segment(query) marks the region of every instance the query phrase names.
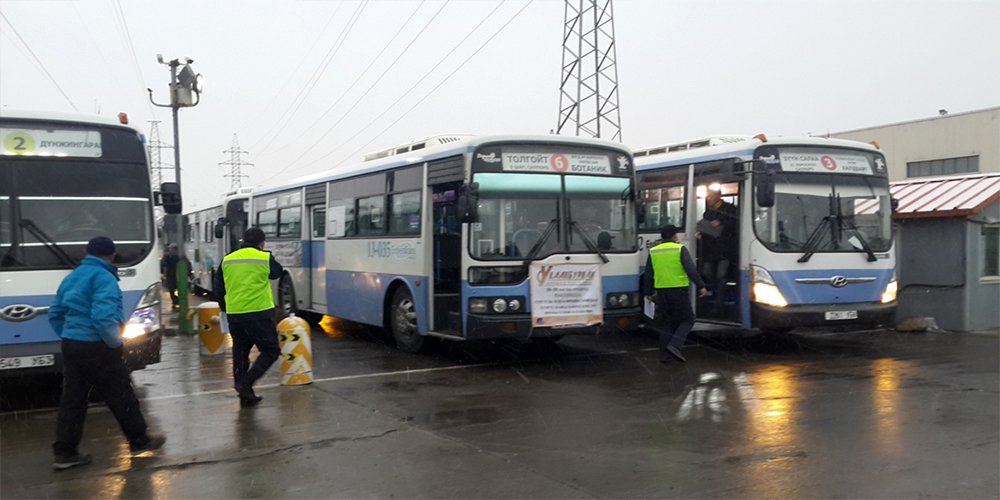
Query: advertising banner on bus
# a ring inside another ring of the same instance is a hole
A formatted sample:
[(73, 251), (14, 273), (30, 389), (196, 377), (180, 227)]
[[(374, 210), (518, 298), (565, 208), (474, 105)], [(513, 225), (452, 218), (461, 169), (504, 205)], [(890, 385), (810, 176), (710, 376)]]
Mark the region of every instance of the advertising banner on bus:
[(561, 264), (557, 265), (539, 264), (532, 264), (530, 268), (530, 282), (532, 321), (533, 327), (551, 327), (555, 328), (599, 325), (603, 323), (602, 278), (600, 264)]

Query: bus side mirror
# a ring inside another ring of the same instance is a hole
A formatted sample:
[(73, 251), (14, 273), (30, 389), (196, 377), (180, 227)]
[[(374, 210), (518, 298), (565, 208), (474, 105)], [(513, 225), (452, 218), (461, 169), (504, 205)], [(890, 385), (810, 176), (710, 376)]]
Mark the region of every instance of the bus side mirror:
[(765, 171), (756, 173), (756, 200), (759, 207), (766, 208), (773, 207), (775, 202), (775, 185), (772, 171)]
[(224, 237), (224, 227), (227, 222), (225, 218), (218, 218), (214, 227), (214, 236), (216, 239), (220, 239)]
[(897, 211), (899, 207), (899, 202), (898, 198), (890, 197), (890, 202), (891, 210), (893, 213), (897, 212)]
[(161, 184), (160, 192), (154, 192), (154, 201), (156, 205), (163, 207), (165, 213), (170, 214), (180, 214), (182, 211), (182, 200), (179, 185), (175, 182), (165, 182)]
[(473, 223), (478, 221), (478, 183), (473, 182), (464, 187), (458, 201), (458, 206), (460, 213), (460, 221), (463, 223)]
[(638, 203), (637, 210), (637, 221), (640, 226), (646, 222), (646, 207), (644, 203)]

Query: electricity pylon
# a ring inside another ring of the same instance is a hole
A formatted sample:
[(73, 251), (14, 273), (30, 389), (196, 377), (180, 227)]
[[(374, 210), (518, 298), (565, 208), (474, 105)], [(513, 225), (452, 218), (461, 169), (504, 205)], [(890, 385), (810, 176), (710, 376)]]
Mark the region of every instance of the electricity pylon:
[(556, 132), (602, 138), (617, 142), (622, 141), (618, 86), (612, 0), (566, 0), (565, 7), (559, 119)]

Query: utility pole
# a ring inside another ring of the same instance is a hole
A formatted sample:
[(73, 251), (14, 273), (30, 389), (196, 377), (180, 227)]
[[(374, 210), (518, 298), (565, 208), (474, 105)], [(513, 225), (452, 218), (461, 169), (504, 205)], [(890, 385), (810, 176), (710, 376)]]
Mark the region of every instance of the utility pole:
[(563, 133), (609, 139), (616, 142), (622, 141), (617, 72), (612, 0), (566, 0), (565, 7), (559, 118), (556, 130), (557, 135)]
[(219, 162), (218, 165), (225, 166), (230, 166), (230, 173), (224, 176), (231, 178), (231, 190), (234, 192), (242, 186), (242, 178), (249, 178), (250, 175), (242, 174), (242, 166), (253, 166), (253, 163), (242, 161), (242, 154), (250, 154), (244, 150), (240, 150), (237, 136), (234, 132), (231, 146), (228, 150), (224, 150), (223, 153), (229, 153), (231, 158), (227, 161)]
[[(201, 86), (199, 81), (200, 75), (195, 73), (191, 66), (193, 59), (186, 58), (182, 68), (178, 70), (182, 65), (178, 59), (174, 59), (167, 62), (163, 61), (162, 55), (157, 54), (157, 62), (169, 66), (171, 75), (170, 92), (170, 104), (159, 104), (154, 101), (152, 95), (152, 89), (147, 89), (151, 104), (160, 107), (168, 107), (172, 108), (174, 151), (174, 164), (177, 186), (179, 192), (181, 187), (181, 170), (178, 112), (181, 107), (195, 107), (200, 101)], [(179, 305), (178, 318), (178, 329), (180, 333), (189, 334), (193, 333), (188, 315), (188, 272), (187, 261), (180, 259), (177, 266), (177, 276)], [(174, 214), (176, 231), (175, 236), (179, 256), (184, 257), (184, 245), (186, 237), (183, 217), (181, 213)]]

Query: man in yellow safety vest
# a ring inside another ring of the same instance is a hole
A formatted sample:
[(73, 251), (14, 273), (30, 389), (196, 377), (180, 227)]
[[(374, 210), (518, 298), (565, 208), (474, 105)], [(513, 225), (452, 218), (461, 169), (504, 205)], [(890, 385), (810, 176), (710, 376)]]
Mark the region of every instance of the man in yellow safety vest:
[(695, 318), (690, 299), (689, 288), (691, 281), (696, 284), (700, 297), (706, 297), (709, 293), (687, 249), (677, 241), (676, 234), (680, 231), (676, 226), (668, 225), (661, 229), (661, 243), (650, 249), (644, 273), (642, 286), (643, 294), (655, 301), (655, 320), (659, 329), (660, 361), (665, 363), (669, 361), (668, 355), (684, 363), (686, 359), (680, 351), (694, 323)]
[[(241, 248), (225, 256), (216, 275), (217, 282), (214, 287), (219, 291), (220, 305), (227, 315), (233, 346), (232, 350), (234, 386), (239, 395), (241, 407), (255, 406), (263, 399), (253, 391), (253, 385), (281, 355), (277, 332), (274, 322), (274, 303), (270, 280), (280, 278), (284, 270), (269, 252), (264, 251), (265, 235), (261, 229), (253, 227), (245, 231)], [(257, 346), (259, 354), (251, 367), (248, 359), (252, 346)]]

